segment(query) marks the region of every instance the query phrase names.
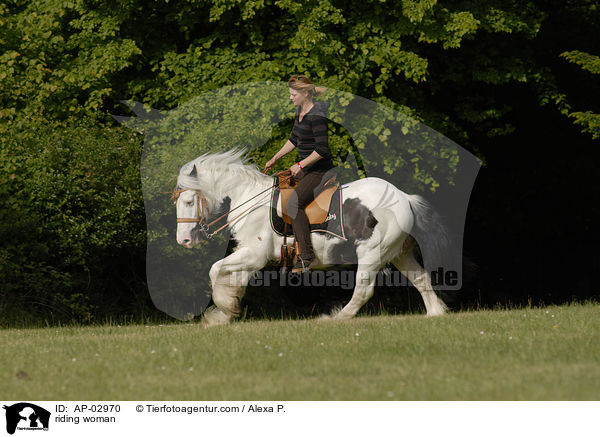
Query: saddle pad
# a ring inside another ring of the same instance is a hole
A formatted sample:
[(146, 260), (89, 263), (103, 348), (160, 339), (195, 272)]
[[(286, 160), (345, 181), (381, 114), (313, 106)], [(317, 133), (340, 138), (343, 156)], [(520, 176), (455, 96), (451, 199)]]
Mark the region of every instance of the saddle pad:
[[(310, 232), (323, 232), (345, 240), (347, 239), (344, 232), (343, 221), (342, 199), (341, 195), (342, 191), (339, 187), (332, 196), (326, 221), (320, 224), (310, 224)], [(293, 237), (293, 230), (291, 225), (285, 223), (282, 217), (278, 214), (277, 207), (280, 196), (280, 191), (278, 179), (274, 177), (274, 188), (272, 192), (270, 203), (270, 221), (272, 228), (278, 235), (283, 236)]]

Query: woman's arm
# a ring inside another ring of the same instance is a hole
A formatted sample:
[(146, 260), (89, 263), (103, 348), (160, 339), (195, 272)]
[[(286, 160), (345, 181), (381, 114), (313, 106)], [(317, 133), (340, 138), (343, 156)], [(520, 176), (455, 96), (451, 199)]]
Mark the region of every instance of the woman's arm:
[(295, 149), (296, 146), (288, 139), (288, 140), (280, 150), (274, 155), (273, 159), (276, 161), (278, 160)]
[(290, 167), (290, 171), (291, 171), (293, 176), (295, 176), (299, 173), (301, 169), (311, 165), (318, 161), (318, 160), (322, 159), (322, 156), (317, 153), (319, 152), (313, 151), (310, 155), (301, 161), (299, 161), (300, 166), (298, 166), (298, 162)]
[(329, 149), (328, 140), (328, 119), (324, 117), (320, 116), (316, 116), (312, 118), (311, 123), (313, 133), (315, 140), (315, 151), (322, 157), (327, 157), (331, 154)]
[(275, 164), (278, 160), (290, 152), (295, 149), (296, 146), (288, 139), (288, 140), (280, 150), (274, 155), (272, 159), (268, 161), (265, 165), (265, 169), (264, 170), (265, 172), (271, 169)]
[(315, 163), (319, 160), (323, 158), (317, 151), (313, 151), (310, 155), (301, 161), (299, 162), (302, 168), (309, 166)]

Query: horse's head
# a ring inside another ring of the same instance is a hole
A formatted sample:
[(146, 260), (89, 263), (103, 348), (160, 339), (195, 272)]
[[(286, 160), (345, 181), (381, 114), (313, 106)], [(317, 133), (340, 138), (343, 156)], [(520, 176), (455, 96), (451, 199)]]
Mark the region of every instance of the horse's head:
[(187, 248), (191, 248), (199, 244), (199, 237), (200, 227), (204, 225), (205, 219), (208, 215), (206, 200), (200, 190), (184, 189), (177, 189), (173, 192), (172, 199), (176, 205), (177, 217), (177, 243)]

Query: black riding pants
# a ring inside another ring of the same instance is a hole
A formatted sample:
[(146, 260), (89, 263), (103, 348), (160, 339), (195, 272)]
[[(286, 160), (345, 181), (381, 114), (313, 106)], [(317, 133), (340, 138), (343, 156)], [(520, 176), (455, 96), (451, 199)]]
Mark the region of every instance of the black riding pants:
[(334, 175), (330, 169), (328, 172), (321, 171), (305, 172), (301, 171), (297, 177), (299, 181), (296, 188), (288, 200), (287, 207), (287, 214), (290, 216), (295, 237), (298, 242), (300, 251), (300, 255), (303, 260), (311, 260), (315, 257), (310, 236), (310, 225), (304, 209), (322, 190), (324, 184)]

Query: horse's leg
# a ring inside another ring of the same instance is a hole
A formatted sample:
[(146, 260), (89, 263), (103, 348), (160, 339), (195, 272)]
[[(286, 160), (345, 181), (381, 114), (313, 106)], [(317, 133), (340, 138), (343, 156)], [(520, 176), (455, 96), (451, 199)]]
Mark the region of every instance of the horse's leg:
[(380, 255), (378, 249), (374, 249), (361, 255), (358, 250), (358, 266), (356, 274), (356, 283), (351, 300), (346, 305), (345, 307), (334, 316), (337, 319), (349, 319), (355, 316), (357, 313), (372, 296), (374, 292), (374, 288), (377, 275), (382, 266)]
[(378, 273), (381, 269), (389, 260), (393, 253), (397, 253), (397, 247), (401, 239), (404, 234), (401, 229), (397, 226), (397, 222), (392, 212), (384, 210), (376, 210), (377, 223), (371, 236), (366, 240), (360, 242), (356, 247), (356, 251), (358, 262), (354, 291), (351, 299), (341, 311), (333, 316), (338, 319), (348, 319), (354, 317), (369, 299), (373, 296), (375, 283)]
[(252, 273), (262, 268), (266, 265), (267, 259), (265, 255), (247, 247), (242, 247), (227, 257), (215, 263), (211, 268), (209, 273), (212, 287), (212, 298), (215, 305), (210, 307), (205, 311), (204, 318), (204, 324), (209, 325), (228, 324), (232, 318), (238, 318), (241, 314), (241, 300)]
[(438, 316), (446, 313), (447, 308), (443, 301), (437, 295), (432, 287), (430, 275), (415, 259), (411, 252), (404, 254), (400, 254), (391, 261), (399, 271), (411, 281), (413, 285), (420, 293), (423, 299), (426, 308), (427, 316)]

